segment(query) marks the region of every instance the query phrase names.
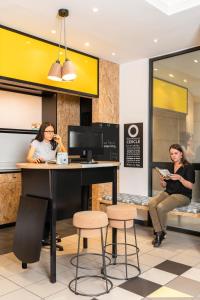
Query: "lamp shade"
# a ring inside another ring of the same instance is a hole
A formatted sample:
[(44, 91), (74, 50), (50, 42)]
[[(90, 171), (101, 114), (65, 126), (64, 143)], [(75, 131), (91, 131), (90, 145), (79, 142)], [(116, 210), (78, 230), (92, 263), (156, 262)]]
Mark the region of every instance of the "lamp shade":
[(76, 72), (75, 67), (71, 60), (66, 59), (63, 65), (62, 70), (62, 80), (65, 81), (71, 81), (75, 79), (77, 75), (76, 76)]
[(62, 76), (61, 78), (62, 71), (62, 67), (59, 60), (58, 60), (54, 63), (53, 63), (49, 71), (48, 75), (48, 79), (56, 81), (62, 81)]

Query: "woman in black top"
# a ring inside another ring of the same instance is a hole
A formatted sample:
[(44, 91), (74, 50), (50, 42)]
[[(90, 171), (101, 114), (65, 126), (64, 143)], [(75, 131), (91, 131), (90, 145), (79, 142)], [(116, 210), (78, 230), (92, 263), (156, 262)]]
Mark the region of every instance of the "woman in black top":
[(166, 227), (167, 213), (177, 207), (185, 206), (189, 204), (192, 197), (192, 188), (195, 181), (195, 173), (193, 168), (191, 164), (185, 159), (183, 150), (179, 144), (172, 144), (169, 149), (170, 157), (173, 163), (169, 170), (171, 175), (167, 177), (160, 176), (160, 184), (165, 190), (151, 199), (149, 203), (149, 211), (152, 221), (154, 229), (155, 234), (155, 238), (152, 243), (153, 243), (154, 247), (159, 247), (166, 234)]

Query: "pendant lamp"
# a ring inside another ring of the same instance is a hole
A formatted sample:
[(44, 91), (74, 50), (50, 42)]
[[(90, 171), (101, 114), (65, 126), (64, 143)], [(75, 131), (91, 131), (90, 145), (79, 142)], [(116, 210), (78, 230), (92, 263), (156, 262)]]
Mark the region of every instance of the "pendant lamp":
[[(66, 36), (65, 21), (66, 17), (69, 15), (69, 11), (66, 9), (59, 9), (58, 14), (60, 18), (61, 23), (60, 28), (60, 37), (58, 49), (58, 56), (56, 62), (53, 63), (49, 71), (48, 75), (48, 79), (55, 81), (72, 81), (77, 78), (75, 67), (72, 61), (67, 58)], [(63, 67), (60, 61), (61, 43), (62, 39), (62, 35), (63, 33), (64, 41), (64, 46), (65, 60), (63, 64)]]

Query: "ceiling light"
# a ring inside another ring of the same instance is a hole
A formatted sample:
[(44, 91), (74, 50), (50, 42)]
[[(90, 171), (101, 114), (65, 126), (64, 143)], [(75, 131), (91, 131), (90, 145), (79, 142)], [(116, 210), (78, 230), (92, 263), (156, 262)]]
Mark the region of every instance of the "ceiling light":
[[(71, 81), (75, 79), (77, 77), (73, 63), (67, 57), (66, 37), (65, 28), (65, 20), (68, 15), (69, 15), (69, 11), (66, 9), (59, 9), (58, 14), (60, 18), (60, 37), (58, 49), (58, 56), (56, 62), (52, 64), (48, 74), (48, 79), (55, 81)], [(60, 52), (62, 35), (63, 34), (65, 60), (62, 67), (60, 60), (61, 50)]]
[(170, 73), (169, 76), (169, 77), (174, 78), (175, 76), (174, 75)]
[(196, 59), (192, 60), (195, 62), (193, 63), (198, 63), (198, 60)]
[(155, 42), (153, 43), (157, 43), (158, 41), (158, 39), (156, 37), (153, 41)]
[(100, 10), (96, 7), (95, 7), (91, 10), (95, 13), (96, 13)]
[(90, 45), (90, 43), (89, 42), (85, 42), (84, 46), (85, 45), (87, 47), (91, 46)]
[(183, 82), (186, 83), (188, 82), (187, 79), (183, 79)]
[(52, 35), (53, 34), (56, 34), (56, 30), (51, 30)]
[(116, 56), (116, 53), (114, 52), (112, 52), (112, 56)]
[(154, 71), (158, 71), (158, 68), (154, 68)]

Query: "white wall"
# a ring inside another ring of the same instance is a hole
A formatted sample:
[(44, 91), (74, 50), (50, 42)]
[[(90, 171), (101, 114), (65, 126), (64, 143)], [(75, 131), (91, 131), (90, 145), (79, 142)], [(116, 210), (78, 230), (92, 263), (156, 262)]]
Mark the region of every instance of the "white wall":
[[(149, 102), (148, 98), (149, 84), (149, 63), (148, 59), (142, 59), (135, 61), (120, 65), (120, 110), (119, 108), (120, 116), (120, 159), (121, 163), (120, 172), (120, 192), (135, 194), (148, 195), (148, 126), (148, 120)], [(138, 123), (143, 121), (143, 168), (124, 168), (124, 124), (129, 123)]]
[(32, 129), (32, 123), (41, 123), (42, 119), (42, 100), (41, 96), (35, 96), (24, 94), (5, 91), (1, 90), (0, 93), (0, 128), (4, 128), (27, 129)]

